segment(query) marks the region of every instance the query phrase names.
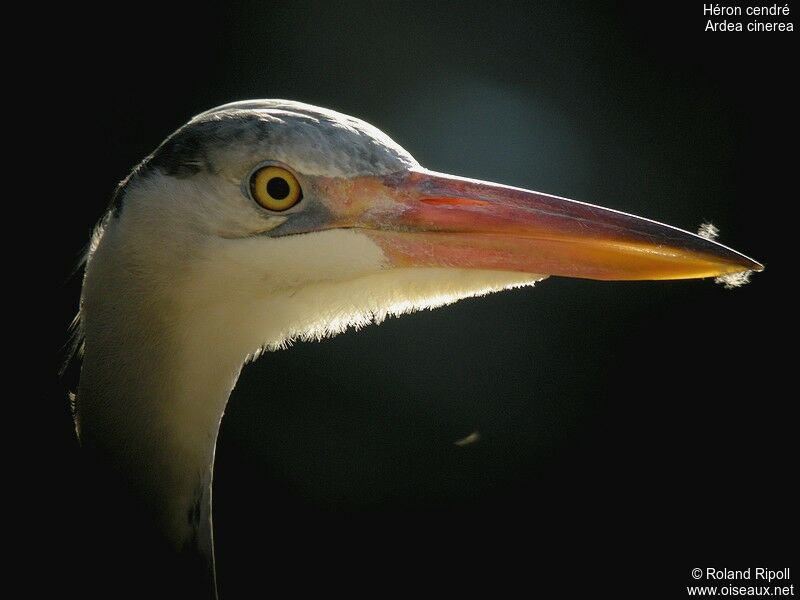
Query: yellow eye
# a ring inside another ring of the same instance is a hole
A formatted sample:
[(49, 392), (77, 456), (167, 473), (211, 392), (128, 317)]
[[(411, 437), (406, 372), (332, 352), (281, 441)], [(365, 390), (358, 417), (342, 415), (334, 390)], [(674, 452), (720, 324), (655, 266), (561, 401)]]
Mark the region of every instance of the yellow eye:
[(257, 170), (251, 177), (250, 181), (251, 195), (262, 207), (274, 211), (284, 211), (297, 204), (302, 198), (302, 190), (295, 176), (285, 169), (277, 166), (266, 166)]

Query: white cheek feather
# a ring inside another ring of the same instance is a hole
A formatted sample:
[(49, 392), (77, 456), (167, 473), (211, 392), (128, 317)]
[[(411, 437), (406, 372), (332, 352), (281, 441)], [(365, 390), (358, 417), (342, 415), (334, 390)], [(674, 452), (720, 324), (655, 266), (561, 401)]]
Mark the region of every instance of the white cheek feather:
[[(235, 315), (238, 323), (231, 322), (217, 331), (215, 343), (226, 345), (235, 339), (241, 351), (256, 357), (262, 349), (280, 349), (295, 340), (317, 340), (340, 333), (349, 327), (359, 328), (371, 323), (379, 323), (387, 317), (450, 304), (460, 299), (533, 284), (546, 276), (534, 274), (445, 268), (415, 268), (391, 269), (379, 246), (366, 235), (356, 230), (332, 230), (284, 238), (259, 238), (222, 242), (211, 254), (202, 275), (191, 280), (194, 287), (187, 296), (204, 298), (205, 307), (218, 306), (217, 315)], [(237, 328), (237, 335), (232, 336), (229, 327)], [(197, 316), (194, 322), (210, 322)]]
[[(389, 316), (396, 316), (423, 309), (431, 309), (450, 304), (464, 298), (479, 296), (508, 289), (532, 285), (547, 275), (445, 268), (407, 268), (389, 270), (344, 282), (324, 283), (302, 289), (293, 298), (296, 304), (293, 316), (293, 326), (276, 339), (267, 340), (267, 349), (277, 348), (294, 339), (317, 340), (340, 333), (350, 327), (359, 328), (372, 323), (380, 323)], [(324, 303), (325, 311), (318, 310)]]

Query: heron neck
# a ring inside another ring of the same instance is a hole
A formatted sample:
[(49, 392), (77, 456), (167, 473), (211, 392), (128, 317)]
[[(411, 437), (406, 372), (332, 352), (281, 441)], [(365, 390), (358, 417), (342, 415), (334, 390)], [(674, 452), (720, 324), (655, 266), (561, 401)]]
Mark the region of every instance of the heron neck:
[[(78, 394), (76, 420), (82, 445), (93, 458), (94, 467), (102, 472), (96, 481), (108, 482), (110, 500), (133, 526), (128, 533), (138, 538), (141, 545), (156, 541), (161, 570), (174, 576), (176, 589), (186, 589), (179, 580), (183, 577), (194, 586), (207, 584), (206, 590), (214, 590), (211, 491), (216, 438), (226, 403), (245, 356), (215, 341), (226, 333), (223, 325), (201, 310), (190, 310), (162, 297), (157, 308), (136, 306), (137, 302), (153, 301), (135, 293), (116, 297), (107, 289), (105, 295), (92, 298), (92, 311), (86, 311), (84, 360)], [(166, 566), (173, 558), (178, 567)]]

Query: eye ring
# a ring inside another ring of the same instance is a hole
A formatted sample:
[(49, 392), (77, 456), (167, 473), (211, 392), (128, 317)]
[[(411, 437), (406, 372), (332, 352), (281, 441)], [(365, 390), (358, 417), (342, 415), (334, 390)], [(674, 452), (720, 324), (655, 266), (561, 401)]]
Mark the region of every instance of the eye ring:
[(249, 183), (251, 196), (261, 207), (271, 211), (282, 212), (294, 206), (303, 198), (302, 189), (296, 177), (289, 171), (281, 166), (273, 165), (266, 165), (255, 170), (250, 177)]

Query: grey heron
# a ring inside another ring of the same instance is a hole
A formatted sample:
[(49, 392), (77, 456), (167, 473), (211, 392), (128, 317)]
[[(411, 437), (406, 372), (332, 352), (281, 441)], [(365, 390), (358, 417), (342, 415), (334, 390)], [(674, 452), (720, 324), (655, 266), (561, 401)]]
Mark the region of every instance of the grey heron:
[(251, 100), (224, 105), (200, 114), (172, 134), (121, 183), (89, 246), (78, 319), (84, 358), (75, 403), (75, 424), (83, 448), (100, 459), (155, 532), (165, 551), (183, 559), (170, 573), (176, 590), (215, 596), (211, 494), (216, 437), (226, 404), (243, 364), (263, 351), (276, 350), (294, 339), (318, 339), (395, 315), (448, 304), (460, 299), (532, 284), (551, 275), (606, 280), (638, 280), (722, 277), (764, 269), (759, 263), (710, 239), (639, 217), (564, 198), (427, 170), (390, 138), (367, 122), (329, 110), (286, 100)]

